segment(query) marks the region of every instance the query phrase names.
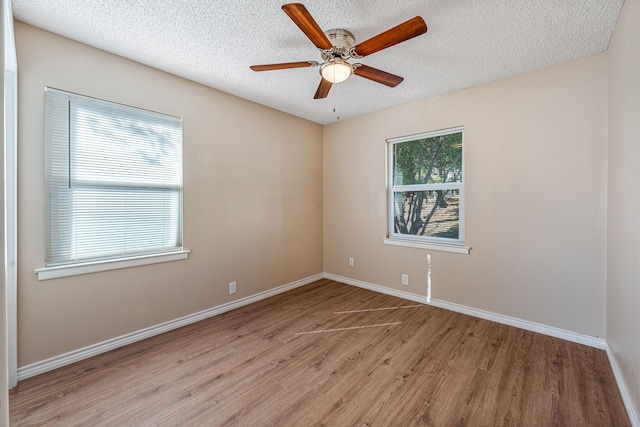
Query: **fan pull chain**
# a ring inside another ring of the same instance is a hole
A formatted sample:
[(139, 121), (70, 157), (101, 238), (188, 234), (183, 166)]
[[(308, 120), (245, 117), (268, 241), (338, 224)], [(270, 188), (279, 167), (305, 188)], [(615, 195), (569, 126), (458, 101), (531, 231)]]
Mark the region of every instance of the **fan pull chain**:
[(339, 89), (339, 85), (335, 85), (336, 87), (334, 91), (334, 103), (333, 112), (337, 114), (336, 115), (336, 120), (339, 121), (340, 119), (339, 114), (336, 113), (336, 106), (337, 102), (338, 93)]

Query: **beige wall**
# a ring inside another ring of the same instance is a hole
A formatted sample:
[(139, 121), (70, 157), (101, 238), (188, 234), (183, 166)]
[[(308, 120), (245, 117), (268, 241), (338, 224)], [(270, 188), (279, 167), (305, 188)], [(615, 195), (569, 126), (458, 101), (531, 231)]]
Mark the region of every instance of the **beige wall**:
[(635, 408), (636, 417), (640, 417), (640, 248), (640, 200), (638, 187), (640, 183), (640, 54), (638, 41), (640, 37), (640, 0), (626, 0), (609, 47), (609, 140), (607, 236), (607, 336), (610, 348), (624, 380), (629, 397)]
[[(438, 299), (596, 337), (605, 337), (605, 211), (607, 65), (606, 53), (561, 65), (326, 126), (324, 132), (324, 272), (421, 295), (427, 293), (427, 253), (432, 257), (432, 297)], [(466, 240), (473, 250), (465, 255), (383, 245), (387, 224), (385, 181), (385, 139), (451, 127), (465, 125)], [(401, 286), (401, 273), (409, 274), (409, 286)], [(355, 257), (355, 267), (348, 267), (348, 257)]]
[[(19, 367), (38, 361), (296, 281), (322, 272), (322, 127), (318, 125), (176, 77), (17, 22), (15, 27), (20, 71), (19, 84)], [(184, 117), (184, 244), (192, 251), (188, 260), (38, 282), (34, 269), (44, 264), (44, 196), (43, 89), (47, 86)], [(237, 281), (238, 294), (228, 295), (229, 281)]]

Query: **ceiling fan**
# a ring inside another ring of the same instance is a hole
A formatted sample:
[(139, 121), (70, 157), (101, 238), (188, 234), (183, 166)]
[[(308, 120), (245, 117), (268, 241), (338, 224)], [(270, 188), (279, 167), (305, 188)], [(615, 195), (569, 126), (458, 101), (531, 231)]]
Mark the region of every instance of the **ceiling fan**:
[(350, 64), (347, 59), (359, 59), (420, 35), (426, 33), (427, 27), (423, 19), (417, 16), (354, 46), (355, 39), (352, 33), (343, 29), (334, 29), (323, 32), (319, 26), (303, 4), (297, 3), (291, 3), (281, 6), (284, 11), (305, 34), (320, 51), (323, 62), (309, 61), (293, 62), (259, 65), (254, 65), (250, 67), (253, 71), (265, 71), (320, 66), (321, 81), (315, 94), (314, 99), (326, 98), (333, 84), (343, 82), (353, 74), (393, 88), (403, 81), (402, 77), (359, 63)]

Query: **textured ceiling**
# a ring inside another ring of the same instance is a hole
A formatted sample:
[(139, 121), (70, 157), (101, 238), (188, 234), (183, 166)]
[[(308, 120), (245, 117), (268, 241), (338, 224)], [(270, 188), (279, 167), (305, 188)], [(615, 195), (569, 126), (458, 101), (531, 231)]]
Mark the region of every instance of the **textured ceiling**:
[(429, 27), (426, 34), (366, 57), (358, 62), (405, 77), (399, 86), (392, 88), (355, 76), (334, 86), (326, 99), (314, 100), (313, 96), (320, 80), (317, 68), (304, 68), (256, 73), (250, 70), (249, 65), (296, 61), (321, 61), (318, 50), (281, 9), (283, 0), (136, 0), (118, 1), (96, 0), (13, 0), (14, 18), (29, 24), (252, 101), (323, 124), (401, 105), (460, 89), (534, 70), (606, 50), (624, 0), (352, 0), (330, 1), (306, 0), (304, 4), (322, 29), (341, 28), (351, 31), (356, 36), (356, 44), (417, 15), (422, 16)]

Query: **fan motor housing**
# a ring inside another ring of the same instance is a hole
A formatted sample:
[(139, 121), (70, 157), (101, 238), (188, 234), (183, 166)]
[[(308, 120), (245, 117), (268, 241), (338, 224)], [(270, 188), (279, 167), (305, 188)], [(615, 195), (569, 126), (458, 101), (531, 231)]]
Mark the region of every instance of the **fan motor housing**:
[(322, 57), (326, 62), (332, 58), (339, 57), (345, 59), (349, 58), (349, 52), (355, 42), (355, 36), (350, 32), (343, 29), (332, 29), (325, 31), (325, 33), (334, 47), (327, 51), (322, 51)]

